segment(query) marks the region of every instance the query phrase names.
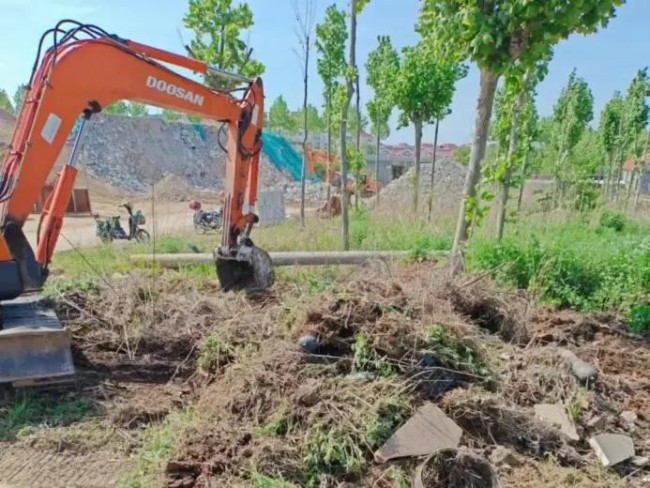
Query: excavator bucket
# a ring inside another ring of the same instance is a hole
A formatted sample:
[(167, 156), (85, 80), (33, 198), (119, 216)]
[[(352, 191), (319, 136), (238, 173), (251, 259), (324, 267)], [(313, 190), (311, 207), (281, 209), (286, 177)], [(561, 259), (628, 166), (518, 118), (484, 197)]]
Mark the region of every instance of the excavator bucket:
[(27, 386), (66, 382), (73, 378), (75, 372), (72, 357), (70, 336), (59, 321), (53, 308), (39, 296), (24, 296), (17, 299), (0, 303), (0, 318), (2, 326), (0, 330), (0, 384), (11, 383), (15, 386)]
[(271, 258), (267, 252), (255, 246), (242, 246), (234, 256), (224, 256), (215, 252), (216, 269), (219, 281), (224, 291), (241, 291), (254, 292), (264, 290), (272, 286), (275, 280), (275, 275)]

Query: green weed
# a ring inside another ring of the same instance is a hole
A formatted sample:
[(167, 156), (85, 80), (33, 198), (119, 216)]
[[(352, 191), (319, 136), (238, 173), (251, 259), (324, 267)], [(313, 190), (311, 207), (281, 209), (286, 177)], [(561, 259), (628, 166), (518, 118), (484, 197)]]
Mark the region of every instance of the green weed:
[(27, 393), (19, 393), (12, 403), (4, 408), (0, 407), (0, 441), (10, 440), (20, 432), (23, 435), (42, 424), (51, 427), (68, 425), (83, 419), (90, 409), (90, 405), (85, 399), (74, 399), (60, 400), (50, 396)]
[(288, 482), (281, 479), (272, 478), (262, 474), (258, 473), (252, 473), (251, 479), (254, 484), (255, 488), (297, 488), (297, 485)]
[(352, 345), (352, 349), (354, 353), (352, 368), (352, 372), (370, 372), (384, 377), (399, 373), (397, 366), (391, 364), (374, 349), (370, 338), (363, 330), (356, 335), (355, 341)]
[(632, 332), (640, 334), (646, 334), (650, 332), (650, 304), (641, 304), (632, 307), (628, 314), (627, 326)]
[(163, 423), (151, 425), (146, 431), (143, 444), (138, 454), (136, 469), (129, 477), (120, 484), (120, 488), (144, 488), (152, 486), (157, 486), (156, 479), (160, 474), (160, 470), (164, 463), (170, 459), (178, 443), (182, 441), (185, 433), (195, 426), (197, 420), (190, 409), (169, 414)]
[(206, 337), (199, 346), (199, 353), (198, 364), (199, 368), (206, 372), (215, 373), (222, 367), (227, 364), (232, 360), (235, 350), (235, 346), (230, 339), (224, 333), (219, 333)]
[(599, 224), (601, 228), (614, 230), (616, 232), (621, 232), (625, 229), (627, 220), (623, 214), (617, 212), (613, 212), (609, 210), (604, 210), (600, 217)]
[(476, 351), (468, 345), (449, 335), (447, 331), (441, 325), (434, 325), (429, 329), (427, 339), (428, 347), (434, 354), (436, 360), (440, 362), (441, 366), (458, 371), (464, 371), (483, 378), (488, 379), (491, 374), (487, 365)]
[(358, 439), (351, 433), (349, 429), (341, 426), (328, 427), (324, 426), (317, 426), (310, 431), (303, 460), (305, 471), (308, 479), (306, 485), (308, 487), (318, 487), (321, 473), (339, 476), (356, 475), (360, 474), (365, 465), (364, 453), (359, 445)]

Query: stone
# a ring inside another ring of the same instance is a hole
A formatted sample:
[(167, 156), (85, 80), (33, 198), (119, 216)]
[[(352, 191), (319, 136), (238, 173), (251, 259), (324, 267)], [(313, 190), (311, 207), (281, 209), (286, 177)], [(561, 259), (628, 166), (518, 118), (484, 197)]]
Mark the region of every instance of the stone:
[(316, 352), (319, 344), (318, 340), (312, 335), (304, 335), (299, 338), (298, 344), (302, 351), (308, 354), (312, 354)]
[(627, 423), (632, 424), (634, 424), (638, 418), (636, 413), (632, 411), (623, 411), (620, 415), (621, 419)]
[(509, 449), (503, 446), (497, 446), (492, 452), (489, 457), (490, 462), (497, 467), (506, 466), (514, 468), (522, 465), (523, 463), (519, 457)]
[(573, 352), (565, 349), (561, 349), (560, 353), (563, 358), (570, 363), (574, 376), (583, 384), (590, 384), (597, 379), (598, 371), (590, 364), (576, 356)]
[(580, 436), (578, 434), (574, 424), (569, 418), (563, 406), (559, 404), (536, 404), (534, 408), (536, 418), (544, 422), (557, 428), (572, 440), (576, 441), (580, 440)]
[(589, 444), (605, 468), (606, 467), (611, 467), (631, 458), (635, 455), (635, 451), (633, 441), (629, 436), (618, 434), (605, 433), (597, 435), (589, 439)]
[(631, 464), (638, 468), (641, 468), (647, 466), (650, 462), (650, 458), (641, 456), (635, 456), (630, 459)]
[(384, 463), (392, 459), (428, 455), (444, 449), (457, 449), (462, 435), (462, 429), (439, 408), (434, 404), (429, 402), (420, 407), (414, 415), (388, 439), (388, 441), (375, 452), (375, 460), (379, 463)]
[(586, 422), (586, 426), (590, 429), (598, 431), (604, 429), (607, 424), (607, 418), (603, 415), (595, 415)]
[(351, 381), (370, 381), (375, 380), (376, 376), (373, 372), (359, 371), (361, 372), (357, 372), (351, 373), (345, 376), (345, 379)]

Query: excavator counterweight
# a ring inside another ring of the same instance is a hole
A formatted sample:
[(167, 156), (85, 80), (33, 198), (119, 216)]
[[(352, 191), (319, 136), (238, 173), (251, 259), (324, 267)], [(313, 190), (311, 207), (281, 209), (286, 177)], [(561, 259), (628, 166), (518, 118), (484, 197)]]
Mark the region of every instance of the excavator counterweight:
[[(98, 113), (117, 100), (129, 100), (189, 114), (222, 123), (219, 144), (228, 157), (224, 179), (223, 229), (221, 242), (214, 252), (217, 276), (224, 291), (259, 290), (273, 286), (274, 274), (269, 254), (254, 245), (250, 237), (253, 227), (259, 220), (254, 212), (257, 201), (258, 173), (264, 121), (264, 90), (262, 80), (226, 72), (201, 61), (121, 38), (98, 27), (69, 20), (63, 20), (42, 36), (8, 155), (0, 169), (0, 334), (0, 383), (43, 382), (68, 378), (74, 373), (69, 336), (48, 304), (35, 296), (45, 282), (77, 174), (76, 164), (86, 124)], [(68, 162), (58, 174), (52, 193), (43, 206), (36, 237), (37, 245), (34, 251), (24, 233), (24, 226), (69, 136), (79, 121), (77, 138)], [(189, 70), (219, 82), (220, 89), (208, 87), (171, 69), (169, 65)], [(49, 35), (54, 44), (42, 53), (41, 48)]]

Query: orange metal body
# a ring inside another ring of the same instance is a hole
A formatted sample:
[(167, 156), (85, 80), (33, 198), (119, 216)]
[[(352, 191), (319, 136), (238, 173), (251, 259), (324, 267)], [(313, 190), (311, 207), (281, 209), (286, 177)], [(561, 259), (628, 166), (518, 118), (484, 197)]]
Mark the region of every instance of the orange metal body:
[[(35, 72), (17, 123), (10, 150), (0, 173), (4, 177), (5, 193), (0, 196), (0, 230), (10, 225), (22, 229), (76, 121), (84, 114), (88, 117), (118, 100), (130, 100), (186, 113), (226, 123), (228, 139), (228, 162), (225, 180), (224, 228), (222, 249), (236, 246), (238, 235), (248, 229), (255, 219), (251, 209), (256, 204), (261, 132), (264, 122), (264, 93), (261, 78), (251, 80), (241, 99), (228, 92), (213, 90), (166, 67), (161, 61), (202, 74), (210, 72), (210, 68), (203, 62), (144, 45), (111, 37), (70, 42), (46, 53)], [(36, 259), (41, 267), (47, 267), (52, 257), (76, 177), (77, 170), (68, 164), (59, 174), (54, 191), (43, 210)], [(0, 232), (0, 263), (19, 259), (6, 232)]]

